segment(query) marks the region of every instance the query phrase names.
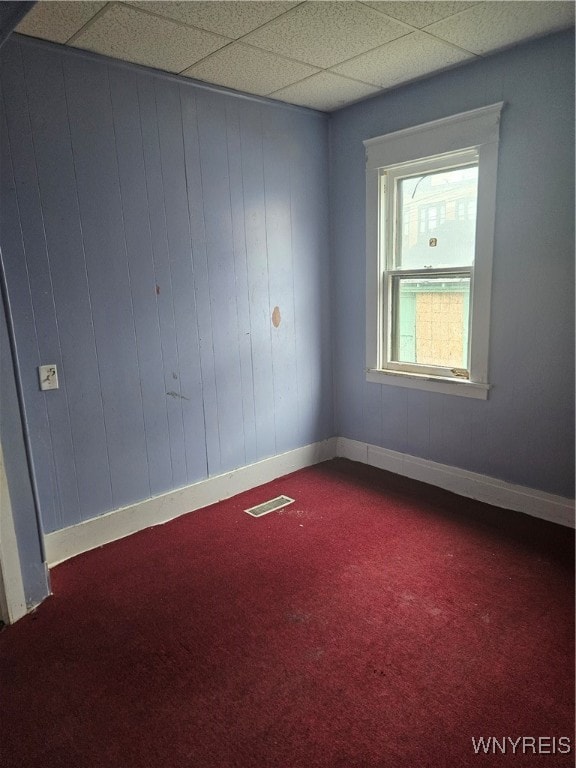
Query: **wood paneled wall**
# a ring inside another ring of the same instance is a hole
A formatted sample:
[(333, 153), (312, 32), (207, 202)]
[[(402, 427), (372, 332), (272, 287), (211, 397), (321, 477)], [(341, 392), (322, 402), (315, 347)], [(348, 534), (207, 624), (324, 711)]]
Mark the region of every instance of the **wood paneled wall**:
[[(199, 88), (192, 83), (15, 36), (1, 50), (0, 73), (2, 89), (0, 234), (44, 527), (50, 532), (134, 502), (332, 435), (328, 213), (328, 129), (325, 115), (272, 105)], [(59, 391), (39, 392), (36, 367), (41, 363), (57, 363), (61, 382)]]

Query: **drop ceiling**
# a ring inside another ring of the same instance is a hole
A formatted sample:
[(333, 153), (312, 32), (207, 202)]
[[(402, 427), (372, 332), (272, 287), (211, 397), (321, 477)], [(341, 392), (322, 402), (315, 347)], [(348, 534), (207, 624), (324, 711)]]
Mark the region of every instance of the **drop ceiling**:
[(574, 3), (555, 0), (548, 2), (509, 0), (475, 2), (431, 0), (353, 2), (328, 0), (299, 2), (244, 0), (223, 0), (175, 2), (57, 2), (40, 0), (18, 26), (17, 32), (244, 92), (328, 112), (394, 87), (514, 45), (574, 25)]

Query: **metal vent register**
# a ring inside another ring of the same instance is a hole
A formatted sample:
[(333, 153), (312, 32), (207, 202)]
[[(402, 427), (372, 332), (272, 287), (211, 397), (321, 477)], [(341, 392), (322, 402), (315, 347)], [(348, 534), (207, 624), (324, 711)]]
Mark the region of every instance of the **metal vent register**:
[(295, 501), (293, 499), (283, 495), (282, 495), (245, 510), (244, 511), (254, 517), (259, 517), (287, 506)]

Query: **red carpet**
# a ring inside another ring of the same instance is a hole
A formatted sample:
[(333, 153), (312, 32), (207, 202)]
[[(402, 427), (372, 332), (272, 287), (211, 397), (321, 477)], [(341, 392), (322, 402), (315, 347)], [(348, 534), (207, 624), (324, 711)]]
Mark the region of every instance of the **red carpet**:
[[(491, 507), (338, 459), (292, 475), (235, 498), (81, 556), (52, 570), (54, 596), (28, 617), (0, 634), (0, 765), (4, 768), (143, 768), (463, 768), (475, 766), (560, 767), (574, 765), (573, 531)], [(255, 520), (241, 510), (284, 492), (297, 500), (292, 506)], [(506, 753), (490, 742), (488, 754), (475, 754), (472, 738), (496, 736)], [(539, 744), (550, 754), (533, 754), (532, 738), (550, 737)], [(561, 755), (559, 737), (570, 738), (571, 753)]]

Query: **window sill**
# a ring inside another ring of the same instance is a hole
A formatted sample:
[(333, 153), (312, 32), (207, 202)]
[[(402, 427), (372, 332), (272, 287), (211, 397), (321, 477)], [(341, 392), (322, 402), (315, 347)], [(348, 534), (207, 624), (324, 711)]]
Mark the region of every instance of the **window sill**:
[(377, 369), (367, 369), (365, 379), (369, 382), (422, 390), (426, 391), (467, 397), (486, 400), (491, 385), (462, 380), (458, 380), (434, 376), (430, 376), (419, 374)]

